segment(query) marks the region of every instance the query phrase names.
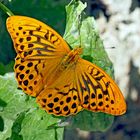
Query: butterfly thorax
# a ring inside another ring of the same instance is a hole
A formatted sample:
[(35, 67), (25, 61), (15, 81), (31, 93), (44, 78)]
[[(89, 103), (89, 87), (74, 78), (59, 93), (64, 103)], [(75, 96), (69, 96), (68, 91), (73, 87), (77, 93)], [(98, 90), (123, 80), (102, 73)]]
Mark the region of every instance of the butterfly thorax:
[(50, 72), (48, 75), (45, 76), (47, 77), (43, 79), (47, 79), (44, 81), (48, 81), (47, 82), (46, 86), (50, 88), (55, 87), (57, 83), (57, 79), (59, 79), (66, 69), (70, 69), (74, 66), (76, 66), (76, 64), (78, 61), (80, 57), (80, 55), (82, 52), (82, 48), (77, 48), (72, 50), (66, 55), (65, 55), (60, 64), (61, 65), (56, 66), (58, 67), (54, 69), (56, 70), (53, 70), (53, 72), (52, 76), (50, 77), (51, 76), (47, 76), (50, 75), (51, 72), (52, 73), (52, 71), (50, 71)]
[(62, 66), (65, 68), (66, 68), (72, 64), (76, 63), (80, 57), (80, 55), (82, 52), (82, 48), (77, 48), (72, 50), (68, 53), (69, 54), (65, 56), (62, 62)]

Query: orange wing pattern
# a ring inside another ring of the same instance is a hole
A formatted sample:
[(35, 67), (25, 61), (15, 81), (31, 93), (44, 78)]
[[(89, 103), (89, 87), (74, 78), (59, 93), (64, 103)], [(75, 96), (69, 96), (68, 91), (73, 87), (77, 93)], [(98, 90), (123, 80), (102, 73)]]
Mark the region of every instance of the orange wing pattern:
[(43, 23), (35, 19), (27, 17), (21, 16), (12, 16), (7, 19), (7, 28), (12, 38), (16, 52), (20, 55), (21, 58), (32, 59), (38, 59), (46, 57), (45, 58), (45, 59), (48, 57), (54, 57), (56, 58), (57, 56), (67, 54), (70, 50), (67, 44), (59, 34), (51, 28)]
[(85, 60), (81, 59), (81, 60), (78, 65), (80, 70), (77, 70), (81, 72), (77, 73), (78, 80), (77, 83), (78, 92), (81, 93), (81, 106), (86, 109), (89, 110), (96, 112), (103, 112), (108, 113), (114, 115), (120, 115), (125, 113), (126, 109), (126, 104), (123, 96), (120, 90), (114, 81), (101, 69), (95, 65)]
[(15, 71), (17, 80), (20, 88), (21, 88), (28, 94), (32, 96), (37, 96), (46, 84), (46, 80), (50, 74), (50, 73), (54, 73), (55, 70), (64, 57), (70, 50), (67, 44), (62, 38), (61, 36), (48, 26), (41, 22), (32, 18), (21, 16), (12, 16), (7, 19), (7, 28), (9, 32), (14, 43), (14, 47), (17, 53), (14, 70), (15, 68)]
[(117, 85), (114, 82), (105, 72), (95, 65), (83, 59), (79, 59), (79, 60), (76, 65), (73, 65), (64, 71), (63, 72), (63, 73), (58, 80), (53, 83), (50, 87), (46, 87), (40, 94), (37, 98), (37, 101), (41, 106), (43, 108), (49, 113), (56, 114), (54, 115), (66, 116), (70, 115), (75, 114), (84, 109), (90, 110), (96, 112), (103, 112), (108, 113), (114, 115), (120, 115), (125, 113), (126, 109), (126, 104), (123, 96)]
[(78, 48), (71, 51), (67, 44), (59, 34), (48, 26), (41, 22), (32, 18), (21, 16), (12, 16), (7, 19), (7, 27), (10, 34), (14, 43), (14, 47), (17, 53), (17, 56), (15, 60), (15, 67), (14, 67), (19, 87), (28, 94), (35, 97), (37, 102), (45, 110), (49, 113), (60, 116), (66, 116), (73, 115), (84, 109), (86, 109), (95, 112), (101, 112), (108, 113), (114, 115), (121, 115), (125, 113), (126, 109), (126, 104), (123, 96), (117, 85), (115, 83), (104, 71), (95, 65), (85, 60), (80, 58), (79, 55), (81, 53), (81, 49)]

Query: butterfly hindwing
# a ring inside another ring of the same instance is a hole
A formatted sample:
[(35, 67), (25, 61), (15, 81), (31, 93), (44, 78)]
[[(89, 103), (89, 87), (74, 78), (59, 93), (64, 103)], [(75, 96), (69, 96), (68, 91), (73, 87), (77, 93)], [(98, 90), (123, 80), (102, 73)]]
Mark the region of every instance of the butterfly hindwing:
[(42, 75), (41, 70), (43, 70), (44, 60), (34, 60), (34, 62), (30, 61), (25, 61), (21, 59), (19, 55), (17, 55), (15, 64), (14, 69), (16, 74), (16, 78), (18, 82), (18, 87), (20, 88), (26, 93), (32, 96), (37, 96), (40, 91), (43, 87), (43, 83), (42, 79), (43, 73)]
[(44, 88), (41, 92), (37, 98), (37, 103), (39, 103), (41, 107), (49, 113), (60, 116), (66, 116), (73, 115), (77, 113), (82, 110), (81, 104), (80, 102), (78, 90), (76, 86), (76, 83), (74, 78), (75, 73), (75, 69), (73, 68), (69, 68), (65, 70), (64, 70), (56, 81), (48, 87)]

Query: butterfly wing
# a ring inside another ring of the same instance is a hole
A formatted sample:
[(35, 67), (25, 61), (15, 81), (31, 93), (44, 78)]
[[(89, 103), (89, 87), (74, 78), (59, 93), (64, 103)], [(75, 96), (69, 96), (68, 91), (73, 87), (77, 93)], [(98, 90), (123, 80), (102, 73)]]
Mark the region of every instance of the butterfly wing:
[(21, 16), (12, 16), (7, 19), (7, 24), (6, 22), (7, 28), (8, 30), (14, 43), (14, 46), (16, 51), (20, 56), (21, 58), (28, 59), (37, 59), (42, 58), (46, 59), (46, 57), (53, 57), (57, 57), (58, 55), (67, 54), (70, 50), (67, 44), (59, 34), (50, 27), (47, 25), (35, 19), (29, 17)]
[(57, 67), (63, 58), (70, 50), (67, 44), (59, 34), (51, 28), (43, 23), (35, 19), (27, 17), (21, 16), (12, 16), (7, 19), (7, 27), (8, 31), (10, 34), (14, 44), (14, 47), (17, 53), (17, 56), (15, 60), (15, 67), (14, 67), (16, 75), (17, 80), (20, 88), (21, 88), (28, 94), (32, 96), (37, 96), (42, 89), (45, 85), (46, 83), (46, 79)]
[(41, 107), (49, 113), (52, 114), (60, 116), (66, 116), (70, 115), (75, 114), (82, 110), (81, 104), (79, 96), (79, 94), (76, 83), (75, 70), (75, 65), (72, 66), (68, 68), (63, 71), (58, 79), (49, 87), (44, 88), (39, 95), (38, 97), (37, 95), (37, 103), (39, 103)]
[(120, 115), (126, 112), (126, 104), (123, 96), (117, 85), (115, 83), (105, 72), (95, 65), (85, 60), (81, 59), (80, 58), (76, 65), (74, 65), (70, 67), (63, 72), (58, 80), (49, 88), (46, 87), (40, 94), (37, 98), (37, 101), (41, 106), (43, 108), (49, 113), (57, 115), (65, 116), (72, 115), (77, 113), (83, 109), (86, 109), (95, 112), (102, 112), (114, 115)]
[(81, 106), (86, 109), (89, 110), (97, 112), (103, 112), (108, 113), (114, 115), (120, 115), (125, 113), (126, 111), (126, 104), (123, 95), (115, 82), (101, 69), (95, 65), (83, 59), (81, 59), (78, 64), (80, 66), (77, 66), (78, 70), (77, 77), (78, 77), (77, 84), (78, 91), (81, 97)]

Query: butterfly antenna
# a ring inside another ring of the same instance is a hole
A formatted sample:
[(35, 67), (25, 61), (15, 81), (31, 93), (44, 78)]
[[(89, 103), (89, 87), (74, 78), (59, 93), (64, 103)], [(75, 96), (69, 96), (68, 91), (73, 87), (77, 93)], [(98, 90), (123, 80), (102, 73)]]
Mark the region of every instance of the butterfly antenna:
[(78, 22), (79, 20), (78, 27), (78, 32), (80, 43), (79, 47), (83, 46), (82, 45), (81, 36), (81, 27), (82, 23), (81, 25), (82, 21), (81, 23), (82, 19), (81, 21), (81, 16), (80, 14), (78, 18), (79, 18)]

